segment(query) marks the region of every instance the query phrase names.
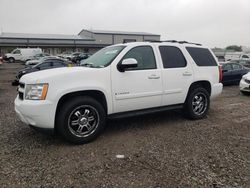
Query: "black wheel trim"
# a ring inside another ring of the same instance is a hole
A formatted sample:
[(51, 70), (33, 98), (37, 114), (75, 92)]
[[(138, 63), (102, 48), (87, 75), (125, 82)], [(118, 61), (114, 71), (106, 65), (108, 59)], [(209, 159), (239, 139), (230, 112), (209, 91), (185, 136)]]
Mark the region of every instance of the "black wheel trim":
[(194, 96), (192, 100), (192, 109), (194, 114), (198, 116), (200, 116), (204, 114), (207, 109), (208, 104), (208, 100), (206, 95), (202, 92), (197, 92)]
[(77, 107), (70, 113), (70, 114), (68, 118), (68, 128), (69, 130), (74, 136), (84, 138), (82, 137), (87, 137), (91, 135), (95, 132), (98, 127), (100, 119), (98, 111), (92, 106), (88, 105), (82, 105)]

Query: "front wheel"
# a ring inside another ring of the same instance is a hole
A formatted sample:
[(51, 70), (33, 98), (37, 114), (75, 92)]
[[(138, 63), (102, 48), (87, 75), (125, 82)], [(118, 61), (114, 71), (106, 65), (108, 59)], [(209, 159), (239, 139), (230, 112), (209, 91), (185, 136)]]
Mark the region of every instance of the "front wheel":
[(250, 92), (245, 91), (241, 91), (242, 94), (245, 95), (250, 96)]
[(57, 114), (57, 123), (56, 127), (59, 132), (66, 140), (75, 144), (83, 144), (91, 141), (98, 137), (98, 136), (102, 131), (105, 125), (105, 120), (106, 114), (104, 109), (101, 104), (94, 99), (89, 97), (78, 97), (68, 101), (62, 106), (60, 108)]
[(188, 95), (185, 103), (184, 112), (187, 117), (191, 119), (201, 119), (205, 117), (208, 111), (210, 103), (210, 99), (209, 94), (206, 89), (202, 88), (203, 87), (199, 87), (191, 90)]
[(10, 62), (8, 63), (14, 63), (15, 61), (16, 60), (12, 57), (10, 57), (8, 61)]

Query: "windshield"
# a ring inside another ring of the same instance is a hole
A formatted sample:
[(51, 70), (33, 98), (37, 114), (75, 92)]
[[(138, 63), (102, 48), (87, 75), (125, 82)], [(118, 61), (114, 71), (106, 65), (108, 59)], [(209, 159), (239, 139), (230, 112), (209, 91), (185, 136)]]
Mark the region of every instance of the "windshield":
[(92, 67), (105, 67), (109, 65), (116, 57), (125, 47), (126, 46), (110, 46), (112, 47), (107, 47), (100, 50), (98, 52), (91, 56), (87, 59), (83, 61), (82, 66), (88, 66), (88, 65)]

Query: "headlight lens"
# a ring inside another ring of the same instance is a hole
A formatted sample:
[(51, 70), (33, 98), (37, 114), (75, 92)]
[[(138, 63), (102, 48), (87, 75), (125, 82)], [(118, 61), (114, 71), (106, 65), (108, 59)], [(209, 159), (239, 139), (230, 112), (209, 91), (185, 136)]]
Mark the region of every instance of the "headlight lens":
[(248, 78), (243, 78), (246, 83), (250, 84), (250, 80), (246, 79)]
[(28, 84), (27, 86), (26, 84), (25, 93), (25, 99), (30, 100), (45, 100), (47, 94), (48, 88), (48, 84)]

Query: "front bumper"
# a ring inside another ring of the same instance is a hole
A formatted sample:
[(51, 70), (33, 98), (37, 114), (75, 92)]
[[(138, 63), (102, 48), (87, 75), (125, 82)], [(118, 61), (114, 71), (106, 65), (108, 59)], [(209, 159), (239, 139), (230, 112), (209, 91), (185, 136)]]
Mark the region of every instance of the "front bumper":
[(22, 100), (17, 96), (15, 100), (15, 110), (20, 120), (26, 124), (30, 125), (34, 127), (45, 129), (54, 129), (56, 108), (54, 104), (49, 101), (45, 100), (41, 101), (31, 100)]
[(239, 86), (241, 91), (248, 92), (250, 92), (250, 84), (245, 82), (242, 78), (242, 80), (240, 82)]
[(214, 84), (211, 89), (211, 98), (214, 98), (218, 96), (222, 93), (223, 88), (223, 84), (221, 83), (216, 83), (218, 84)]

